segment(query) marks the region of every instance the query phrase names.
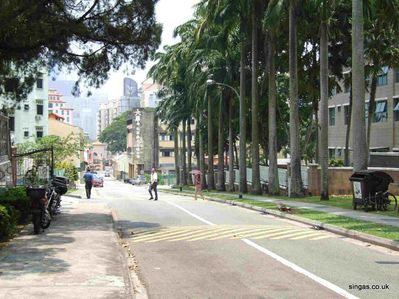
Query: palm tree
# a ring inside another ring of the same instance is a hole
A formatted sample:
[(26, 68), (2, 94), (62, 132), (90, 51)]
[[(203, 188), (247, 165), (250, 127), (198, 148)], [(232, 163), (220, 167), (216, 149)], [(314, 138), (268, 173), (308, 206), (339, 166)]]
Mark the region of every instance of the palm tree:
[(290, 154), (291, 158), (290, 169), (290, 186), (291, 184), (290, 196), (294, 197), (303, 195), (301, 171), (301, 158), (299, 136), (299, 122), (300, 124), (299, 115), (298, 83), (297, 68), (297, 28), (298, 0), (290, 0), (289, 5), (289, 73), (290, 77), (289, 81), (290, 109)]
[(352, 98), (352, 129), (353, 159), (354, 171), (357, 171), (367, 169), (368, 161), (368, 151), (366, 138), (365, 117), (365, 101), (364, 62), (364, 37), (363, 26), (364, 22), (363, 15), (363, 0), (352, 0)]
[(215, 189), (214, 176), (213, 161), (214, 159), (213, 150), (213, 107), (212, 98), (210, 94), (208, 92), (207, 102), (208, 100), (208, 154), (208, 179), (207, 183), (208, 185), (208, 189), (211, 190)]
[(322, 8), (320, 30), (320, 89), (319, 116), (320, 131), (319, 138), (319, 158), (321, 169), (321, 200), (329, 200), (328, 187), (328, 168), (329, 164), (328, 151), (328, 73), (329, 75), (328, 66), (328, 25), (327, 12), (328, 0), (323, 0), (321, 4)]
[(258, 29), (258, 12), (259, 6), (258, 1), (253, 1), (252, 6), (252, 73), (251, 83), (252, 105), (252, 146), (252, 193), (257, 194), (261, 194), (260, 176), (259, 159), (259, 123), (258, 119), (259, 107), (258, 80)]
[(225, 191), (225, 187), (224, 166), (224, 140), (225, 142), (224, 135), (224, 117), (223, 113), (224, 109), (224, 101), (223, 92), (221, 91), (220, 99), (219, 104), (219, 115), (218, 136), (218, 179), (217, 190), (220, 191)]

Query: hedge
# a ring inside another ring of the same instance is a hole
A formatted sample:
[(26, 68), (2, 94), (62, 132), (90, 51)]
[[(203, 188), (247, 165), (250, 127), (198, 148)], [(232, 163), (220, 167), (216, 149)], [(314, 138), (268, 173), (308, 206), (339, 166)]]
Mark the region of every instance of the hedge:
[(27, 196), (25, 187), (14, 187), (16, 188), (3, 189), (1, 190), (0, 199), (0, 240), (5, 240), (11, 237), (15, 231), (17, 224), (24, 224), (28, 222), (30, 218), (31, 210), (31, 202), (28, 196)]

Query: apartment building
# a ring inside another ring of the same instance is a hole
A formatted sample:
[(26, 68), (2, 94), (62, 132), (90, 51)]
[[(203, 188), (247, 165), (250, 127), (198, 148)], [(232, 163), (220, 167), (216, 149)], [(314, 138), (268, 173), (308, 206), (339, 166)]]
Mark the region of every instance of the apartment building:
[[(370, 147), (370, 152), (399, 152), (399, 69), (390, 69), (384, 66), (381, 73), (378, 77), (376, 96), (376, 103), (371, 126)], [(350, 90), (342, 84), (342, 92), (333, 94), (329, 101), (329, 151), (330, 159), (344, 159), (346, 134), (349, 118), (349, 104)], [(369, 92), (365, 92), (366, 122), (368, 115), (368, 105), (370, 96)], [(349, 151), (353, 150), (351, 141), (349, 144)], [(353, 135), (350, 140), (357, 137)], [(344, 74), (345, 77), (350, 74)]]
[(67, 103), (62, 99), (63, 95), (58, 92), (57, 90), (53, 89), (49, 89), (48, 96), (48, 114), (53, 113), (61, 117), (65, 123), (72, 125), (74, 125), (74, 109), (67, 106)]
[(48, 83), (47, 74), (44, 70), (38, 77), (34, 86), (27, 99), (21, 102), (14, 108), (14, 112), (9, 114), (9, 123), (11, 134), (11, 140), (12, 144), (20, 144), (29, 141), (33, 141), (38, 138), (48, 135)]

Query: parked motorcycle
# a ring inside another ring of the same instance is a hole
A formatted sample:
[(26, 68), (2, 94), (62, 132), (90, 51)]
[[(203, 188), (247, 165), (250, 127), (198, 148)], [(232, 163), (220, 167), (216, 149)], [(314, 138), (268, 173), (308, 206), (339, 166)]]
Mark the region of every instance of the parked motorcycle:
[(50, 226), (51, 222), (55, 215), (60, 213), (59, 209), (61, 204), (61, 196), (67, 192), (69, 180), (64, 177), (54, 177), (49, 187), (48, 188), (42, 187), (27, 187), (27, 194), (31, 199), (31, 203), (32, 221), (34, 228), (34, 233), (39, 235), (41, 228), (45, 229)]
[(42, 228), (46, 228), (50, 225), (51, 217), (47, 209), (48, 203), (48, 199), (46, 195), (46, 187), (27, 187), (27, 194), (31, 200), (31, 205), (32, 221), (34, 229), (34, 234), (39, 234)]

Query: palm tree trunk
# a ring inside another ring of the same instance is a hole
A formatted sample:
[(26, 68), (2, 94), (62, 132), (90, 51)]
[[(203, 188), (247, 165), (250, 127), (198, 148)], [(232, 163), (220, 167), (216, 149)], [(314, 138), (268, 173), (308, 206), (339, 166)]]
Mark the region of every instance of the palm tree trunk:
[(325, 11), (327, 6), (326, 0), (323, 3), (323, 19), (321, 23), (320, 30), (320, 92), (321, 96), (319, 114), (320, 112), (320, 124), (319, 147), (319, 158), (321, 169), (321, 191), (320, 200), (329, 200), (328, 185), (328, 165), (329, 167), (328, 158), (328, 31), (327, 33), (328, 28)]
[(233, 110), (233, 99), (230, 95), (229, 102), (228, 122), (229, 126), (229, 146), (229, 151), (228, 149), (229, 155), (229, 162), (228, 160), (229, 168), (229, 191), (234, 191), (234, 154), (233, 143), (234, 145), (233, 136), (232, 118)]
[(290, 0), (289, 9), (289, 72), (290, 76), (289, 80), (290, 108), (290, 154), (291, 158), (290, 169), (290, 176), (291, 189), (290, 196), (293, 197), (302, 196), (303, 194), (301, 172), (301, 163), (300, 142), (299, 138), (300, 130), (299, 109), (298, 104), (298, 88), (297, 65), (297, 11), (298, 5), (297, 0)]
[(175, 167), (176, 181), (176, 185), (180, 185), (181, 184), (180, 180), (180, 176), (179, 159), (179, 154), (178, 135), (178, 125), (175, 129), (174, 127), (174, 149)]
[(352, 89), (350, 89), (349, 100), (349, 105), (348, 118), (346, 132), (345, 146), (344, 161), (344, 165), (348, 168), (350, 163), (349, 158), (349, 149), (350, 133), (352, 117)]
[(187, 148), (188, 164), (187, 166), (188, 170), (187, 179), (187, 183), (191, 185), (192, 183), (192, 177), (190, 173), (192, 170), (192, 138), (191, 125), (191, 121), (192, 117), (190, 115), (187, 120)]
[(208, 180), (207, 185), (208, 183), (208, 189), (211, 190), (215, 189), (214, 175), (213, 162), (213, 120), (212, 122), (213, 114), (213, 104), (211, 98), (211, 97), (208, 93), (207, 101), (208, 99)]
[(364, 36), (363, 27), (364, 23), (363, 14), (363, 0), (352, 0), (352, 87), (353, 93), (352, 126), (353, 159), (354, 171), (364, 170), (367, 169), (368, 159), (368, 151), (366, 138), (365, 115), (365, 106), (364, 59)]
[(268, 53), (269, 77), (268, 83), (269, 87), (269, 101), (268, 105), (269, 123), (269, 140), (268, 149), (269, 167), (268, 190), (269, 194), (273, 195), (277, 195), (280, 193), (278, 171), (277, 148), (277, 127), (276, 108), (277, 104), (276, 95), (276, 81), (275, 58), (275, 40), (274, 35), (275, 34), (271, 33), (269, 39), (269, 49)]
[(221, 92), (219, 107), (219, 116), (218, 137), (218, 183), (217, 190), (220, 191), (225, 191), (225, 185), (224, 164), (224, 122), (223, 111), (224, 105), (223, 92)]
[(182, 122), (182, 147), (181, 151), (182, 169), (182, 183), (183, 185), (187, 185), (187, 173), (186, 154), (186, 121), (185, 118)]
[(205, 167), (204, 148), (204, 144), (202, 128), (203, 122), (203, 115), (202, 110), (199, 115), (199, 119), (198, 123), (199, 131), (198, 129), (199, 135), (199, 163), (201, 174), (201, 182), (202, 188), (206, 188), (207, 183), (206, 182), (205, 171)]
[(252, 167), (252, 193), (257, 194), (261, 194), (262, 192), (260, 182), (259, 155), (259, 124), (258, 120), (259, 106), (258, 81), (258, 29), (257, 5), (257, 1), (254, 1), (252, 7), (253, 5), (252, 18), (252, 76), (251, 80), (252, 108), (252, 133)]
[(375, 103), (377, 84), (377, 78), (376, 74), (373, 74), (371, 84), (370, 92), (370, 96), (368, 110), (367, 129), (367, 144), (369, 149), (371, 145), (370, 141), (371, 133), (371, 124), (373, 120), (374, 116), (375, 107)]
[(247, 186), (246, 163), (246, 115), (245, 92), (245, 76), (246, 64), (245, 60), (246, 56), (246, 29), (245, 25), (246, 21), (244, 17), (241, 15), (240, 26), (241, 42), (240, 65), (240, 100), (239, 117), (240, 129), (239, 152), (239, 170), (240, 176), (239, 191), (242, 193), (247, 193)]

